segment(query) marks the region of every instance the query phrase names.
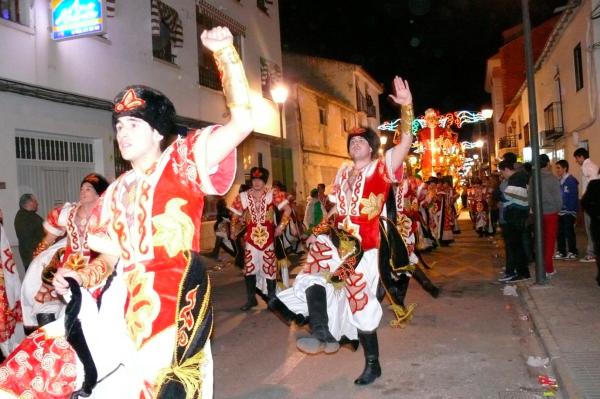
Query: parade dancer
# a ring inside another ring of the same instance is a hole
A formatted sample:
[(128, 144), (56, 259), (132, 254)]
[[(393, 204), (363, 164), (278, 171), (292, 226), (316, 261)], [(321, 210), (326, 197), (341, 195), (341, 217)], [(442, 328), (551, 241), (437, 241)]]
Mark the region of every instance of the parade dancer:
[(21, 283), (8, 238), (5, 233), (2, 223), (2, 212), (0, 209), (0, 355), (5, 358), (17, 347), (24, 337), (21, 306), (19, 298)]
[[(76, 268), (90, 262), (94, 257), (90, 250), (87, 240), (88, 236), (87, 231), (88, 222), (95, 204), (98, 199), (110, 184), (103, 176), (96, 173), (91, 173), (84, 177), (80, 185), (79, 202), (67, 203), (51, 210), (43, 224), (45, 235), (34, 251), (34, 257), (24, 277), (21, 292), (21, 300), (25, 327), (29, 329), (44, 325), (55, 320), (63, 309), (65, 305), (55, 292), (52, 282), (53, 273), (60, 267), (72, 267)], [(60, 238), (66, 235), (66, 241)]]
[(362, 373), (354, 382), (359, 385), (370, 384), (381, 375), (378, 340), (376, 331), (382, 316), (382, 309), (377, 297), (377, 289), (379, 281), (378, 252), (380, 241), (379, 223), (391, 182), (400, 181), (402, 177), (402, 164), (412, 144), (411, 125), (413, 120), (412, 97), (407, 83), (397, 76), (394, 80), (395, 96), (390, 96), (395, 103), (402, 106), (401, 141), (388, 151), (383, 159), (378, 157), (380, 143), (378, 134), (367, 128), (355, 128), (348, 134), (347, 148), (353, 163), (345, 164), (340, 168), (334, 181), (332, 199), (335, 203), (335, 225), (331, 229), (326, 223), (313, 230), (313, 235), (306, 240), (310, 247), (303, 271), (297, 276), (293, 287), (279, 293), (278, 298), (270, 303), (272, 309), (280, 310), (286, 319), (303, 319), (297, 316), (308, 316), (312, 335), (298, 339), (296, 344), (299, 350), (313, 355), (320, 352), (333, 353), (339, 349), (339, 340), (344, 336), (349, 339), (359, 338), (364, 350), (365, 367)]
[[(288, 204), (286, 192), (276, 189), (270, 188), (266, 186), (269, 176), (269, 171), (262, 167), (253, 167), (250, 172), (252, 188), (237, 195), (230, 208), (233, 214), (232, 223), (234, 227), (241, 223), (242, 214), (245, 218), (243, 221), (246, 225), (245, 242), (244, 271), (247, 301), (239, 310), (246, 311), (258, 305), (255, 294), (257, 289), (268, 298), (275, 297), (276, 290), (277, 258), (275, 252), (275, 240), (279, 238), (289, 223), (291, 210)], [(277, 208), (282, 214), (281, 220), (276, 227), (275, 212)], [(234, 232), (238, 229), (233, 227)]]
[[(116, 96), (113, 105), (113, 124), (122, 158), (131, 162), (133, 169), (120, 176), (107, 190), (95, 209), (88, 226), (88, 243), (91, 249), (102, 254), (78, 271), (61, 268), (56, 273), (53, 284), (58, 294), (74, 298), (67, 308), (65, 320), (60, 319), (36, 331), (22, 344), (0, 368), (0, 397), (72, 397), (93, 395), (104, 398), (212, 398), (212, 358), (209, 338), (212, 328), (211, 284), (199, 252), (204, 195), (222, 195), (229, 189), (235, 175), (237, 146), (253, 129), (250, 105), (250, 93), (241, 61), (233, 45), (233, 37), (227, 28), (217, 27), (201, 34), (202, 45), (214, 52), (231, 118), (227, 124), (189, 132), (185, 138), (178, 137), (175, 121), (176, 113), (172, 102), (160, 92), (145, 86), (129, 86)], [(106, 280), (100, 307), (77, 284), (86, 288), (97, 285)], [(69, 307), (73, 302), (82, 308), (73, 318)], [(52, 355), (52, 364), (44, 360), (47, 353)], [(79, 328), (65, 330), (65, 323)]]

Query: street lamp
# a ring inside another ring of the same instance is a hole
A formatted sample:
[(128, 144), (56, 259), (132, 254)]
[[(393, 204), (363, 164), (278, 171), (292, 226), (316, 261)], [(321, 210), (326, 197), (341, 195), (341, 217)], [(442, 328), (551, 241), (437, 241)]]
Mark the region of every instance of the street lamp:
[(284, 84), (279, 83), (271, 88), (271, 95), (273, 100), (278, 106), (279, 118), (280, 136), (281, 140), (280, 145), (280, 162), (281, 168), (282, 178), (285, 182), (284, 161), (284, 148), (283, 117), (283, 106), (287, 99), (288, 95), (288, 89)]
[[(493, 114), (493, 109), (487, 108), (481, 110), (481, 114), (485, 119), (485, 127), (487, 142), (487, 155), (490, 175), (491, 175), (492, 167), (492, 159), (490, 149), (490, 134), (489, 123), (488, 121), (492, 118)], [(495, 140), (495, 138), (491, 139)]]

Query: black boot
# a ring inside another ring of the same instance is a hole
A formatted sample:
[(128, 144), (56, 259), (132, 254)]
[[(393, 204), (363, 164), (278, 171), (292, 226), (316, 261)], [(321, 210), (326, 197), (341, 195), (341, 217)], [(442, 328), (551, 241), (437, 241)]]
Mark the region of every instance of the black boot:
[(309, 315), (309, 324), (311, 328), (311, 336), (299, 338), (296, 343), (297, 348), (304, 353), (315, 354), (322, 352), (329, 353), (336, 353), (339, 349), (339, 344), (329, 331), (328, 324), (327, 306), (326, 297), (326, 291), (324, 287), (319, 285), (314, 285), (305, 290), (308, 305)]
[(247, 311), (254, 307), (258, 305), (255, 295), (256, 287), (256, 275), (250, 275), (245, 277), (245, 282), (247, 298), (247, 303), (239, 309), (243, 311)]
[(353, 382), (358, 385), (367, 385), (372, 383), (377, 378), (381, 376), (381, 367), (378, 358), (379, 353), (378, 350), (378, 341), (376, 331), (369, 333), (359, 332), (359, 339), (364, 351), (365, 359), (365, 367), (362, 374)]
[(267, 288), (267, 304), (273, 298), (275, 298), (276, 294), (276, 280), (274, 279), (268, 279), (266, 280)]
[(300, 326), (304, 325), (308, 322), (307, 318), (303, 315), (294, 313), (276, 296), (275, 296), (269, 300), (268, 304), (268, 308), (283, 319), (288, 325), (293, 322)]
[(41, 327), (50, 323), (56, 320), (55, 314), (53, 313), (39, 313), (35, 315), (38, 323), (38, 326)]
[(413, 277), (423, 288), (427, 292), (433, 297), (436, 298), (438, 297), (440, 292), (439, 288), (435, 286), (426, 274), (418, 267), (416, 267), (413, 273)]

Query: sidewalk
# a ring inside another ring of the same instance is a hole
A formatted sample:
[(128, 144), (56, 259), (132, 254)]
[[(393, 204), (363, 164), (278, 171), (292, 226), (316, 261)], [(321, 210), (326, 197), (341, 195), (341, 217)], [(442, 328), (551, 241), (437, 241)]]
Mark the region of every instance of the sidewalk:
[[(597, 268), (595, 263), (584, 263), (577, 261), (555, 261), (556, 275), (545, 284), (519, 284), (519, 292), (529, 312), (535, 328), (541, 339), (550, 360), (557, 374), (558, 382), (566, 398), (575, 399), (600, 399), (600, 287), (595, 280)], [(586, 243), (585, 235), (578, 235), (579, 246)]]

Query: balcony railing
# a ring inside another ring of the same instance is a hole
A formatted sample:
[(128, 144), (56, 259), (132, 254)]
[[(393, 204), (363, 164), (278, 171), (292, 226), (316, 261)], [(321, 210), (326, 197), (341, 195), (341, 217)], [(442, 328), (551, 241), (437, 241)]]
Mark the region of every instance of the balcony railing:
[(509, 135), (507, 136), (501, 137), (499, 140), (499, 149), (513, 148), (517, 148), (518, 146), (518, 139), (517, 135)]
[(544, 110), (544, 115), (545, 129), (540, 133), (544, 140), (552, 140), (562, 136), (564, 133), (561, 104), (560, 102), (553, 102), (547, 106)]

